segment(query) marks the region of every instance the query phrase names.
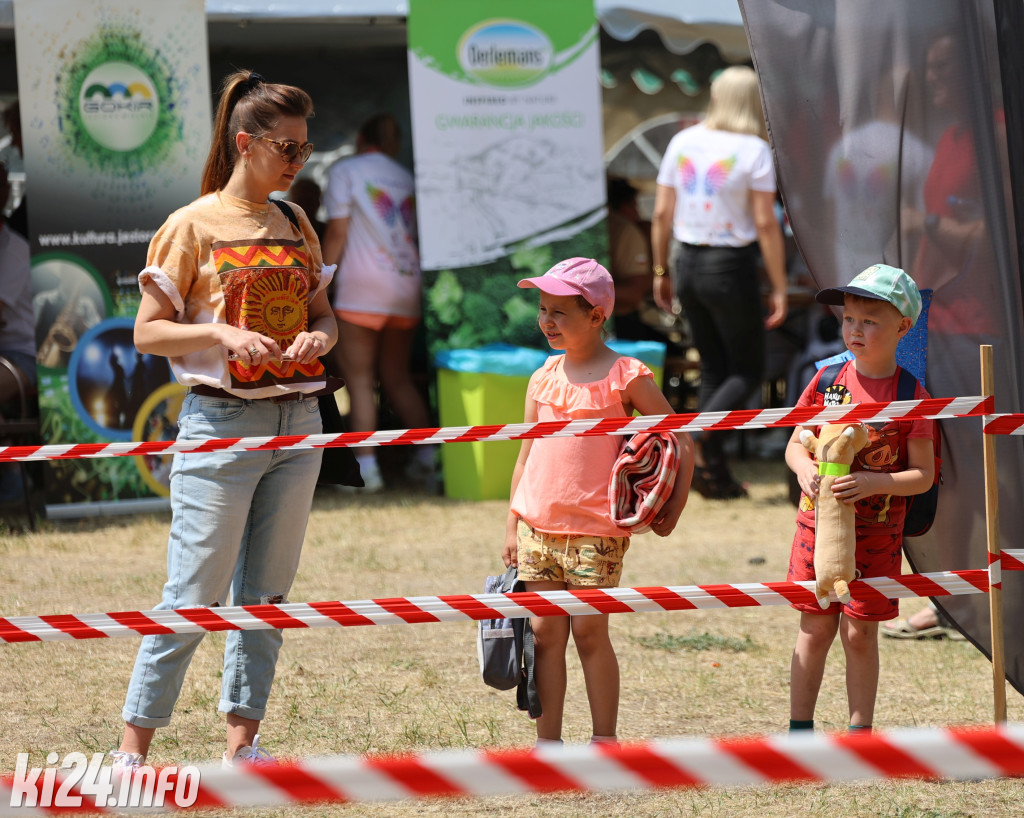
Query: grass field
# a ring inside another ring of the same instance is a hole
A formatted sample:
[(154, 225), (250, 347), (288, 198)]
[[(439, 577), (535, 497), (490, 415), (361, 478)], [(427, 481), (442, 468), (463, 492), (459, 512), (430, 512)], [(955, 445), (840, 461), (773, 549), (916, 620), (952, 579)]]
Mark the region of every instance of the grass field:
[[(448, 748), (531, 745), (534, 737), (530, 720), (515, 709), (514, 693), (489, 689), (478, 678), (474, 623), (287, 631), (262, 741), (281, 758), (344, 753), (394, 753)], [(789, 663), (798, 616), (786, 606), (736, 610), (614, 615), (611, 628), (623, 675), (619, 736), (624, 742), (671, 737), (743, 736), (784, 731), (787, 724)], [(506, 503), (461, 502), (398, 490), (363, 499), (319, 489), (291, 601), (354, 600), (374, 597), (480, 593), (485, 575), (499, 572)], [(1021, 815), (1018, 781), (948, 783), (897, 781), (860, 784), (511, 797), (318, 807), (298, 814), (369, 816), (677, 816), (883, 815), (898, 818)], [(0, 535), (0, 616), (149, 609), (158, 601), (164, 574), (168, 514), (45, 524), (37, 534)], [(18, 752), (29, 752), (40, 765), (47, 753), (94, 752), (116, 748), (121, 732), (120, 709), (138, 642), (134, 638), (0, 646), (0, 772), (11, 772)], [(693, 496), (675, 533), (664, 540), (649, 534), (635, 538), (626, 559), (623, 586), (724, 583), (784, 580), (794, 518), (780, 462), (739, 462), (737, 472), (751, 486), (750, 499), (717, 503)], [(882, 680), (875, 723), (878, 728), (991, 724), (992, 684), (990, 663), (968, 643), (881, 641)], [(192, 664), (171, 726), (158, 732), (149, 759), (156, 766), (218, 759), (223, 748), (223, 718), (216, 712), (224, 637), (213, 633), (204, 640)], [(831, 654), (816, 719), (822, 730), (842, 731), (847, 723), (842, 651), (837, 645)], [(571, 646), (565, 740), (583, 743), (591, 734), (579, 663)], [(1021, 719), (1022, 699), (1008, 690), (1009, 719)], [(241, 814), (264, 816), (299, 812), (259, 810)], [(925, 604), (915, 600), (904, 603), (905, 614)]]

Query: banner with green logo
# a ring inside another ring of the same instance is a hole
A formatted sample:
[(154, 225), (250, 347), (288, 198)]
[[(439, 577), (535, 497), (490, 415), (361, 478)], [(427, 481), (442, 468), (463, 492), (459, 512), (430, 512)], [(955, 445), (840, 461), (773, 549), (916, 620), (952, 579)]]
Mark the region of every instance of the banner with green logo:
[(496, 341), (535, 346), (542, 340), (536, 326), (536, 294), (518, 290), (514, 284), (522, 276), (540, 274), (561, 258), (575, 256), (605, 258), (607, 249), (598, 36), (593, 0), (409, 0), (409, 70), (419, 236), (425, 288), (425, 319), (431, 351), (481, 346)]
[[(165, 358), (137, 354), (131, 337), (138, 300), (137, 272), (145, 266), (148, 241), (170, 213), (196, 197), (209, 142), (211, 112), (204, 0), (165, 0), (156, 4), (131, 0), (15, 0), (15, 30), (32, 262), (42, 436), (45, 444), (155, 439), (172, 435), (182, 389), (174, 384)], [(168, 463), (161, 459), (115, 458), (56, 461), (49, 465), (47, 499), (54, 504), (127, 499), (166, 493)]]

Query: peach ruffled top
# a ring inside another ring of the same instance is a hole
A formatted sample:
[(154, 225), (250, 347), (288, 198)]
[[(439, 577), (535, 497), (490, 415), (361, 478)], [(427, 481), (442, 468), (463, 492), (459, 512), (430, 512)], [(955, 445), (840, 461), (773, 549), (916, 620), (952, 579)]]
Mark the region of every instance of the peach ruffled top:
[[(603, 435), (590, 437), (541, 438), (534, 440), (511, 506), (513, 512), (536, 529), (545, 533), (620, 537), (629, 536), (629, 532), (611, 523), (609, 510), (608, 487), (611, 470), (621, 448), (622, 436)], [(627, 357), (618, 358), (605, 378), (599, 381), (580, 383), (569, 382), (564, 371), (564, 355), (553, 355), (531, 377), (527, 395), (537, 402), (538, 420), (542, 422), (626, 416), (621, 392), (637, 377), (653, 377), (651, 370), (638, 359)]]

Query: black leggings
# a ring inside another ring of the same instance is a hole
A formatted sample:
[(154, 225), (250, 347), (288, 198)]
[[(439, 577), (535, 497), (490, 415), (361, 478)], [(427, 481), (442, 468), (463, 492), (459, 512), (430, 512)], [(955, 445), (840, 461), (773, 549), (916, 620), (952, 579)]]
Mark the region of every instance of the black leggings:
[[(692, 332), (694, 343), (700, 355), (701, 373), (699, 408), (703, 413), (744, 409), (762, 381), (765, 361), (765, 330), (756, 263), (756, 243), (741, 248), (683, 245), (676, 257), (675, 280), (676, 291)], [(696, 434), (709, 469), (724, 467), (722, 432)]]

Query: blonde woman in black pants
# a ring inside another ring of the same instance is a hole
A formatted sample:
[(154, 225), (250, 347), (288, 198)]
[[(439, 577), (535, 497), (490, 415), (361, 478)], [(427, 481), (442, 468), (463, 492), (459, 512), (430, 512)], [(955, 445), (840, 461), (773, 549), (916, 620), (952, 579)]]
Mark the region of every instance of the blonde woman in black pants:
[[(660, 167), (652, 228), (652, 256), (655, 300), (662, 309), (671, 312), (676, 295), (688, 320), (701, 361), (700, 412), (740, 410), (760, 386), (764, 371), (765, 331), (783, 324), (787, 310), (783, 235), (774, 211), (776, 180), (759, 97), (757, 77), (752, 69), (738, 66), (727, 69), (712, 83), (710, 107), (704, 122), (680, 132), (671, 140)], [(693, 485), (705, 498), (728, 499), (745, 496), (747, 491), (732, 477), (722, 446), (722, 432), (695, 434), (698, 441)], [(763, 317), (758, 270), (758, 250), (771, 284), (769, 314)], [(671, 240), (678, 242), (673, 271), (667, 270)]]

